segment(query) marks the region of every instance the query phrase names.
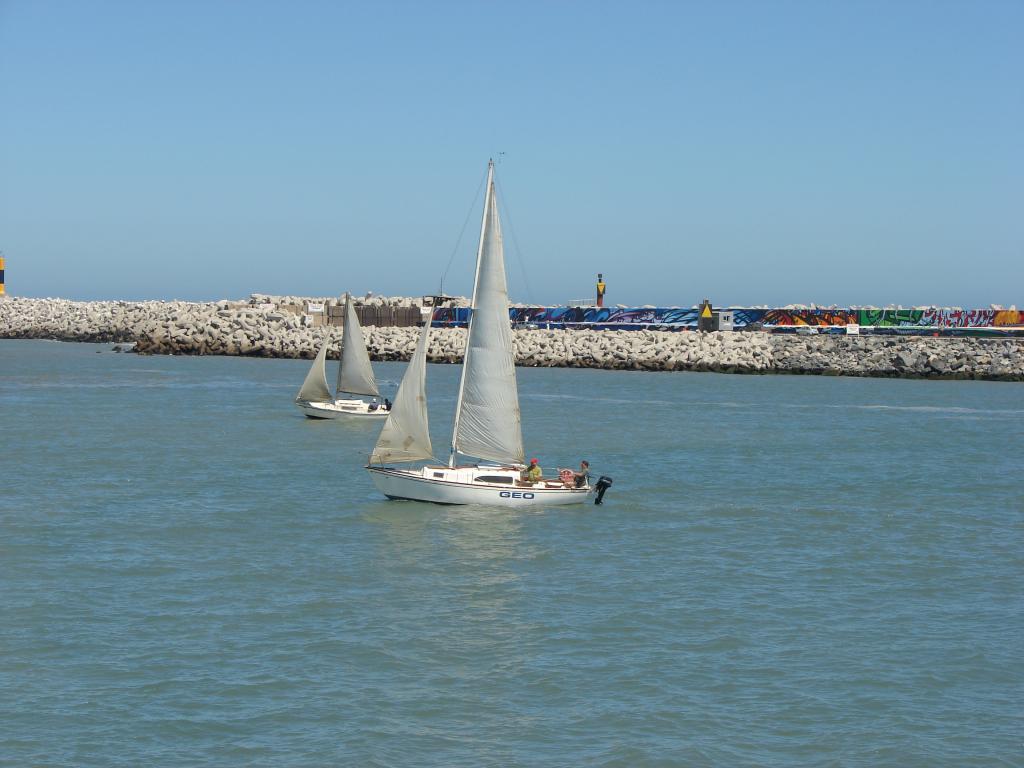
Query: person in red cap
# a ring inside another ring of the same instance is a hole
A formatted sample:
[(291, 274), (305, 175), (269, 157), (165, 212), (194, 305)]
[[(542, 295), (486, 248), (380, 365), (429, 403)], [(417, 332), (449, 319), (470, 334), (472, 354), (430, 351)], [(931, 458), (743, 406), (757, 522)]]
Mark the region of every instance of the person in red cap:
[(528, 469), (524, 471), (523, 479), (528, 482), (534, 483), (540, 481), (543, 473), (537, 458), (532, 458)]

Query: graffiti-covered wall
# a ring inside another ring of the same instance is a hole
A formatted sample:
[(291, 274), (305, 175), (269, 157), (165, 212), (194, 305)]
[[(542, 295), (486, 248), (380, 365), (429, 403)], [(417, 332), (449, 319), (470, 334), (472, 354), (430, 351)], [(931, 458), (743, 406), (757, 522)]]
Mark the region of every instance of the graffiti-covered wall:
[[(672, 329), (696, 328), (698, 310), (687, 308), (633, 308), (561, 307), (510, 307), (510, 319), (514, 326), (535, 326), (543, 328), (570, 328), (584, 326), (588, 327), (595, 326), (611, 329), (659, 328)], [(466, 308), (438, 308), (433, 313), (433, 325), (464, 326), (468, 324), (470, 310)]]
[[(728, 308), (733, 313), (734, 328), (743, 328), (756, 324), (768, 328), (786, 328), (803, 326), (836, 327), (851, 325), (895, 329), (1024, 328), (1024, 311), (1012, 310), (908, 309), (768, 309)], [(698, 319), (698, 308), (608, 308), (586, 307), (510, 307), (510, 320), (516, 327), (561, 328), (591, 327), (614, 330), (644, 329), (665, 330), (696, 329)], [(434, 310), (432, 322), (435, 326), (465, 327), (468, 323), (470, 310), (466, 308), (439, 308)]]
[(964, 328), (1005, 327), (1019, 327), (1024, 325), (1024, 312), (1016, 310), (1002, 310), (980, 309), (972, 310), (950, 309), (900, 310), (873, 310), (863, 309), (857, 311), (860, 325), (886, 327)]
[(858, 323), (857, 312), (853, 310), (827, 309), (806, 310), (772, 309), (770, 310), (762, 310), (763, 314), (759, 322), (766, 326), (842, 326)]

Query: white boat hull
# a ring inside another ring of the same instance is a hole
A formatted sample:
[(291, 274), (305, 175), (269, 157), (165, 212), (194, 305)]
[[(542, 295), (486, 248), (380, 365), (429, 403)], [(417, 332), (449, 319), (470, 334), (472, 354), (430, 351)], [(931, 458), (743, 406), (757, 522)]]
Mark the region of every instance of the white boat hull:
[(545, 480), (535, 483), (519, 482), (519, 469), (484, 465), (465, 467), (429, 466), (417, 469), (402, 469), (367, 466), (375, 486), (388, 498), (413, 500), (443, 504), (465, 505), (469, 504), (515, 508), (538, 507), (585, 503), (591, 496), (592, 490), (588, 485), (581, 488), (568, 487), (558, 480)]
[(352, 417), (363, 418), (379, 418), (386, 417), (389, 411), (380, 406), (373, 410), (369, 409), (370, 403), (359, 399), (341, 399), (331, 402), (295, 401), (297, 405), (307, 417), (317, 419), (331, 419)]

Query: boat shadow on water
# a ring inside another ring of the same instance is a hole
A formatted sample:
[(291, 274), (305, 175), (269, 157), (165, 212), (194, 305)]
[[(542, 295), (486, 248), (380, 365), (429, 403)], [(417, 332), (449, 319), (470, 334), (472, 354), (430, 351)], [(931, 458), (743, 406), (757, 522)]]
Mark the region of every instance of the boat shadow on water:
[(368, 503), (363, 507), (362, 519), (382, 532), (388, 553), (381, 555), (402, 562), (435, 555), (439, 545), (459, 554), (459, 559), (496, 561), (513, 560), (530, 557), (532, 548), (526, 530), (528, 520), (558, 510), (535, 507), (512, 510), (500, 507), (479, 505), (445, 505), (407, 500), (382, 500)]

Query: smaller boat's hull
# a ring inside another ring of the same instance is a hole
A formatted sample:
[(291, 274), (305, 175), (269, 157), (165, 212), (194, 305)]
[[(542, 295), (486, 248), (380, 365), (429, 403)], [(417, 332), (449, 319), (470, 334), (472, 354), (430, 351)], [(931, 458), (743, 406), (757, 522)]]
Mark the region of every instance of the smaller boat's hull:
[[(584, 503), (590, 496), (592, 488), (568, 487), (555, 479), (536, 483), (523, 483), (518, 480), (519, 470), (509, 467), (476, 466), (450, 468), (446, 466), (430, 466), (419, 469), (402, 469), (368, 466), (368, 470), (375, 485), (387, 498), (412, 500), (455, 505), (480, 505), (519, 508), (564, 505)], [(490, 482), (498, 478), (502, 481)]]
[(370, 403), (356, 399), (349, 400), (338, 400), (330, 402), (295, 401), (297, 405), (307, 417), (315, 419), (332, 419), (352, 417), (359, 418), (379, 418), (386, 417), (389, 411), (380, 406), (372, 410), (370, 408)]

